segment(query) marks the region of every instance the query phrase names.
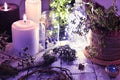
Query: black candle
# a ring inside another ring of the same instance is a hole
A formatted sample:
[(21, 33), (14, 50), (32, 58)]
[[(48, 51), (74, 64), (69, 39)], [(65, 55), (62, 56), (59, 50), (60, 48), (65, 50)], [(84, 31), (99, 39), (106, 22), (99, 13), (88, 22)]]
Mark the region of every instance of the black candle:
[(8, 42), (11, 42), (12, 40), (11, 27), (12, 23), (20, 19), (19, 14), (19, 8), (16, 4), (8, 3), (6, 7), (6, 4), (0, 4), (0, 33), (2, 33), (6, 31), (6, 33), (7, 33), (9, 37)]

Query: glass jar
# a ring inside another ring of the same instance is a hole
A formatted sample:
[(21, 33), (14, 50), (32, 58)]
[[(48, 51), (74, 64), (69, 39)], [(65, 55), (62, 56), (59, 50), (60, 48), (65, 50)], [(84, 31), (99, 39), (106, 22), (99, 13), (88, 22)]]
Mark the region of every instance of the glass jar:
[(84, 48), (84, 47), (86, 43), (85, 37), (87, 36), (85, 36), (87, 32), (87, 29), (85, 25), (86, 21), (86, 17), (87, 18), (85, 13), (84, 6), (80, 3), (75, 3), (73, 9), (72, 7), (72, 11), (68, 16), (68, 20), (67, 18), (68, 23), (67, 30), (68, 35), (68, 39), (72, 45), (72, 46), (76, 47), (76, 45), (78, 45), (82, 48)]
[[(50, 48), (54, 46), (58, 40), (58, 26), (53, 26), (52, 21), (51, 23), (51, 18), (49, 17), (50, 13), (50, 11), (43, 11), (40, 21), (41, 26), (40, 31), (40, 35), (43, 36), (43, 32), (44, 32), (45, 32), (45, 36), (44, 37), (40, 37), (41, 39), (40, 38), (40, 43), (42, 43), (42, 44), (45, 48), (46, 49)], [(43, 27), (44, 25), (45, 31), (43, 31), (42, 26)], [(44, 38), (44, 39), (43, 40), (43, 38)]]

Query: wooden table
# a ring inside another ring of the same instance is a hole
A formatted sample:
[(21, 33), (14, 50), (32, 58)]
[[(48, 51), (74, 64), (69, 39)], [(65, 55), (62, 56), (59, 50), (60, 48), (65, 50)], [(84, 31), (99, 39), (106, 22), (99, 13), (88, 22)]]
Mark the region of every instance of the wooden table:
[[(76, 49), (77, 53), (77, 55), (76, 53), (77, 59), (75, 61), (74, 60), (72, 64), (68, 64), (64, 62), (62, 62), (59, 60), (58, 60), (51, 65), (53, 66), (57, 66), (69, 69), (71, 72), (73, 76), (74, 80), (120, 80), (120, 74), (115, 78), (110, 78), (106, 72), (105, 71), (105, 67), (103, 66), (98, 65), (93, 63), (84, 56), (83, 51), (83, 46), (81, 46), (85, 43), (71, 42), (69, 44), (68, 40), (66, 43), (65, 41), (56, 45), (59, 45), (70, 44), (71, 47)], [(84, 70), (79, 70), (78, 67), (81, 62), (85, 67)], [(19, 75), (14, 78), (10, 78), (7, 80), (17, 80), (17, 78), (22, 74), (20, 73)], [(8, 46), (10, 48), (6, 51), (10, 52), (12, 49), (12, 44)], [(76, 45), (79, 45), (77, 48)], [(9, 53), (12, 54), (12, 53), (13, 52)], [(40, 53), (40, 55), (39, 58), (41, 55)]]

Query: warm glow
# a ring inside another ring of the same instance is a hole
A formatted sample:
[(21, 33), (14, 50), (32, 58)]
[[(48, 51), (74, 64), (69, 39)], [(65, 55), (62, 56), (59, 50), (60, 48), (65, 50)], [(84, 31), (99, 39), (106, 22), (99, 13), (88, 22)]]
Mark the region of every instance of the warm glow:
[(8, 6), (6, 2), (4, 4), (4, 11), (8, 11)]
[(27, 18), (25, 13), (23, 16), (24, 23), (25, 21), (26, 23)]
[(94, 12), (94, 8), (92, 6), (91, 10), (92, 14)]

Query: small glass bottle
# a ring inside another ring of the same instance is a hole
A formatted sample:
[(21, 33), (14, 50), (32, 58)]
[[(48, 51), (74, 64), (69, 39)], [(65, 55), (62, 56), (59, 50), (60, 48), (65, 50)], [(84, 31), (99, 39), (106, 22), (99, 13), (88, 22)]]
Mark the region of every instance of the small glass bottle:
[[(54, 46), (58, 40), (58, 26), (53, 26), (52, 21), (51, 23), (51, 18), (49, 17), (50, 13), (50, 11), (43, 11), (41, 19), (40, 23), (41, 21), (41, 25), (45, 27), (45, 35), (44, 40), (42, 39), (39, 41), (44, 45), (45, 49), (46, 49), (50, 48)], [(42, 28), (40, 32), (43, 32)], [(42, 36), (42, 33), (39, 34)]]

